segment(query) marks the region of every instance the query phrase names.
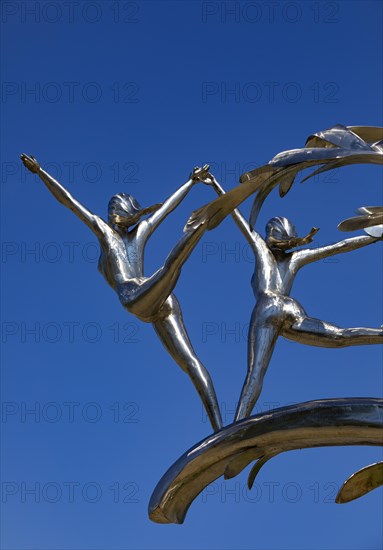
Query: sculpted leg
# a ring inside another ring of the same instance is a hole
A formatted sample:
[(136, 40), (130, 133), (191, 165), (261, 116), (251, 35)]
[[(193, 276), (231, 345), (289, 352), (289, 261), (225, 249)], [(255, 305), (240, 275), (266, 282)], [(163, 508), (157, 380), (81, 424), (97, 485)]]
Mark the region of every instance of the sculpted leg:
[(266, 322), (262, 324), (256, 321), (257, 313), (255, 308), (253, 312), (250, 326), (248, 344), (248, 372), (242, 390), (240, 399), (235, 416), (235, 420), (237, 421), (251, 415), (252, 410), (261, 392), (264, 378), (279, 334), (279, 328), (271, 323)]
[(190, 341), (184, 325), (181, 311), (177, 299), (172, 295), (164, 307), (170, 307), (170, 314), (163, 318), (156, 321), (153, 325), (158, 336), (169, 353), (176, 362), (191, 379), (203, 403), (206, 410), (214, 431), (218, 431), (222, 426), (222, 420), (213, 383), (207, 370), (199, 360), (194, 350)]
[(334, 348), (358, 345), (383, 344), (383, 330), (379, 329), (359, 327), (355, 328), (342, 328), (315, 318), (307, 317), (303, 317), (282, 332), (282, 336), (299, 343), (320, 347)]

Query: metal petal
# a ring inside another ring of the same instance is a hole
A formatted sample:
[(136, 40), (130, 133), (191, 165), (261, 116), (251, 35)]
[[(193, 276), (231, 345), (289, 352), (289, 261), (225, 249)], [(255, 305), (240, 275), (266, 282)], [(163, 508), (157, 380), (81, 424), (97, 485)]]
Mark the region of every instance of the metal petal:
[[(277, 179), (272, 178), (273, 182), (267, 182), (258, 189), (258, 193), (254, 201), (250, 218), (250, 224), (253, 228), (259, 212), (265, 199), (278, 183), (280, 184), (280, 196), (285, 196), (290, 189), (298, 172), (306, 169), (311, 166), (324, 165), (306, 177), (303, 182), (317, 174), (343, 166), (359, 163), (366, 163), (379, 164), (383, 163), (383, 147), (381, 141), (383, 137), (383, 128), (375, 127), (337, 125), (329, 129), (316, 133), (309, 137), (304, 148), (290, 150), (279, 153), (268, 164), (275, 168), (280, 168), (274, 174), (278, 175)], [(260, 168), (241, 175), (240, 182), (248, 182), (258, 177)], [(294, 166), (293, 172), (284, 172), (289, 170)]]
[(238, 475), (251, 463), (258, 458), (261, 459), (262, 457), (262, 451), (259, 451), (259, 456), (257, 456), (255, 451), (252, 447), (251, 449), (243, 452), (230, 461), (224, 472), (224, 479), (230, 479)]
[(383, 236), (383, 224), (379, 224), (381, 225), (378, 225), (370, 227), (364, 229), (365, 233), (373, 237), (382, 238)]
[(318, 132), (307, 139), (305, 147), (327, 147), (338, 147), (346, 149), (366, 149), (370, 149), (370, 147), (364, 138), (363, 138), (351, 129), (353, 127), (347, 127), (339, 124), (326, 130)]
[(358, 210), (362, 211), (366, 211), (366, 214), (353, 217), (347, 219), (343, 221), (337, 226), (340, 231), (353, 231), (363, 229), (369, 227), (375, 226), (383, 223), (383, 207), (374, 207), (375, 211), (372, 213), (365, 207)]
[(375, 463), (363, 468), (350, 476), (344, 483), (338, 493), (335, 501), (339, 504), (346, 503), (361, 497), (373, 490), (383, 485), (383, 462)]
[(248, 488), (251, 489), (254, 483), (255, 479), (263, 465), (271, 459), (276, 454), (272, 454), (261, 457), (252, 468), (248, 477)]
[(368, 143), (374, 143), (383, 140), (383, 127), (365, 126), (348, 126), (347, 128), (352, 131), (365, 141)]
[(373, 152), (366, 152), (365, 151), (355, 154), (349, 155), (343, 158), (338, 158), (316, 170), (304, 178), (301, 183), (305, 183), (304, 182), (318, 174), (348, 165), (355, 164), (383, 164), (383, 155), (379, 153)]

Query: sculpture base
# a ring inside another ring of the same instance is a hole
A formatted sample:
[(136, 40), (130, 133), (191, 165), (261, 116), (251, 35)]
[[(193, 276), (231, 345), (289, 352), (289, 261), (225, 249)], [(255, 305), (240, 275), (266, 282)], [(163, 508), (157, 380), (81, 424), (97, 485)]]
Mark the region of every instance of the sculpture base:
[(189, 506), (202, 490), (222, 475), (227, 479), (239, 474), (245, 467), (255, 460), (260, 459), (250, 474), (251, 485), (260, 468), (267, 460), (280, 453), (290, 450), (327, 446), (356, 445), (382, 445), (383, 411), (383, 400), (375, 398), (337, 398), (311, 401), (277, 409), (256, 415), (234, 423), (209, 436), (190, 449), (173, 464), (158, 483), (149, 501), (149, 518), (156, 523), (183, 523)]

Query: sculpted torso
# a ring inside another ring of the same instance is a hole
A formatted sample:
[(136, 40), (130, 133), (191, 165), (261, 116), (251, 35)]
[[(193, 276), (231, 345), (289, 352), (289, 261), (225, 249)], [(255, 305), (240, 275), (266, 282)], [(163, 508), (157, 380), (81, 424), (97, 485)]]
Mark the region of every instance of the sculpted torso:
[(132, 230), (122, 236), (116, 231), (109, 227), (106, 231), (105, 243), (101, 243), (101, 252), (98, 264), (98, 268), (100, 272), (111, 287), (116, 290), (119, 285), (125, 282), (132, 281), (141, 282), (145, 280), (143, 273), (144, 244), (140, 238), (142, 231), (141, 222)]

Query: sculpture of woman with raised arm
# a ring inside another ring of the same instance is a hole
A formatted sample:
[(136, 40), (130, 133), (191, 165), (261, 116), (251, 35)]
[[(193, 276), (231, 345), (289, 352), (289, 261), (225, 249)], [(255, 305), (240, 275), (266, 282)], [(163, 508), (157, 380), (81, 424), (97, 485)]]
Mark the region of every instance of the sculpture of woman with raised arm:
[(177, 282), (183, 265), (204, 233), (205, 227), (201, 226), (196, 230), (187, 231), (175, 246), (167, 258), (164, 265), (150, 277), (144, 276), (144, 249), (148, 239), (161, 222), (177, 207), (196, 182), (210, 184), (210, 180), (205, 181), (208, 167), (194, 169), (187, 182), (183, 185), (163, 203), (146, 208), (142, 208), (133, 196), (123, 193), (113, 196), (108, 205), (108, 224), (100, 217), (92, 213), (80, 203), (58, 182), (42, 169), (36, 159), (22, 154), (21, 159), (27, 168), (38, 175), (58, 201), (74, 212), (93, 232), (100, 242), (101, 250), (99, 269), (110, 286), (116, 291), (123, 306), (142, 321), (152, 323), (156, 332), (164, 346), (175, 361), (190, 377), (202, 401), (214, 430), (219, 430), (222, 426), (221, 416), (213, 384), (208, 372), (196, 355), (185, 328), (179, 303), (172, 292)]
[[(318, 229), (313, 228), (306, 237), (300, 239), (294, 226), (286, 217), (274, 217), (266, 224), (266, 240), (247, 223), (237, 209), (233, 216), (251, 246), (256, 258), (256, 269), (251, 280), (256, 302), (251, 318), (248, 339), (248, 369), (234, 420), (240, 420), (249, 416), (260, 394), (267, 369), (278, 337), (282, 336), (299, 343), (322, 347), (337, 348), (348, 346), (383, 343), (383, 330), (372, 328), (342, 328), (321, 320), (309, 317), (300, 303), (289, 296), (296, 274), (305, 265), (337, 254), (351, 251), (376, 242), (381, 239), (365, 235), (343, 240), (337, 243), (315, 249), (303, 249), (296, 251), (291, 250), (311, 242)], [(212, 185), (219, 195), (225, 195), (224, 191), (215, 178), (210, 175)], [(192, 217), (189, 226), (194, 226)], [(203, 225), (209, 224), (207, 218)], [(193, 227), (198, 229), (198, 223)]]

